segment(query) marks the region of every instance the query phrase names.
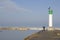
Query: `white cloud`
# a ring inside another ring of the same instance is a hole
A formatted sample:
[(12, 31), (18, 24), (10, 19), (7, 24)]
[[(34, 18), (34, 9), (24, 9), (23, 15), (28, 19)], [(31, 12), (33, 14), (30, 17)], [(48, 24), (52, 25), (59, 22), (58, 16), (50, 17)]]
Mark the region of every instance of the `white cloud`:
[(30, 11), (24, 8), (19, 7), (15, 4), (17, 3), (15, 3), (10, 0), (0, 0), (0, 13), (21, 13), (30, 12)]

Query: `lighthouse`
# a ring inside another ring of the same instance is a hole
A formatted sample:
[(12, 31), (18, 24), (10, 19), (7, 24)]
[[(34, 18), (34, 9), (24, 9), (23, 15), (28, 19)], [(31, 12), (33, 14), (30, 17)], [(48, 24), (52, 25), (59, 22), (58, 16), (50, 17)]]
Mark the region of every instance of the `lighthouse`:
[(48, 30), (53, 30), (53, 9), (52, 11), (51, 7), (48, 8), (49, 12), (48, 10), (49, 18), (49, 25)]

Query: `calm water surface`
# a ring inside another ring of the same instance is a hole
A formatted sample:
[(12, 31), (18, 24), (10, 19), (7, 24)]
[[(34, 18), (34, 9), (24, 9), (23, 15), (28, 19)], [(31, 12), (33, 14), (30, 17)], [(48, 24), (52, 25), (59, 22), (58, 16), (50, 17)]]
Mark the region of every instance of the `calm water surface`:
[(24, 40), (24, 38), (34, 33), (39, 32), (37, 31), (4, 31), (0, 32), (0, 40)]

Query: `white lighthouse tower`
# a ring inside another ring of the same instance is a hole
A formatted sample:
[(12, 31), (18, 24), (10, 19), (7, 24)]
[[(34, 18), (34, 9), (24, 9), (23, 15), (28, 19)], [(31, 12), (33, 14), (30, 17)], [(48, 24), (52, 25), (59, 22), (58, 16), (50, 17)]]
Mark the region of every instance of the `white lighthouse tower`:
[(53, 30), (53, 26), (52, 28), (53, 24), (53, 20), (52, 22), (53, 18), (52, 20), (53, 12), (53, 11), (50, 7), (48, 8), (49, 12), (48, 10), (49, 14), (48, 12), (49, 16), (49, 25), (48, 30)]

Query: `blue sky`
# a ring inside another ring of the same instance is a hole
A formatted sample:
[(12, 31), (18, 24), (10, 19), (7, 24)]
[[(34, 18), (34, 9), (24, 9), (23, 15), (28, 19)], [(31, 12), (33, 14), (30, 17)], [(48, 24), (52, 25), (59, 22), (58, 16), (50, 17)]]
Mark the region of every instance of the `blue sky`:
[(52, 25), (56, 26), (60, 26), (60, 17), (59, 19), (60, 15), (60, 10), (59, 12), (60, 8), (60, 7), (59, 3), (60, 5), (60, 0), (0, 0), (0, 26), (48, 26), (48, 7), (50, 6), (53, 10), (53, 22), (54, 24)]

